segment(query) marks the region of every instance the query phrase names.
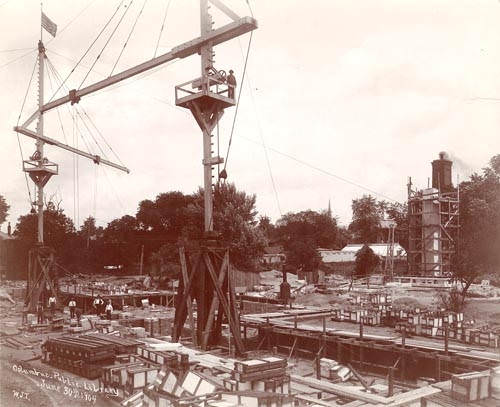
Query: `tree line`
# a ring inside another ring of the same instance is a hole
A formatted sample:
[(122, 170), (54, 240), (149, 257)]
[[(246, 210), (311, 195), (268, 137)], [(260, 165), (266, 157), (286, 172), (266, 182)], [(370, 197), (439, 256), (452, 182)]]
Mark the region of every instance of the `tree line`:
[[(179, 272), (178, 257), (178, 244), (190, 247), (203, 237), (203, 189), (189, 195), (176, 191), (161, 193), (153, 200), (147, 199), (140, 201), (135, 215), (126, 215), (111, 221), (105, 227), (97, 226), (94, 217), (88, 217), (78, 230), (60, 205), (49, 202), (44, 209), (45, 229), (45, 243), (57, 249), (57, 262), (72, 273), (88, 273), (103, 272), (105, 266), (121, 265), (126, 272), (137, 273), (142, 257), (145, 271), (174, 276)], [(220, 233), (221, 242), (230, 248), (232, 263), (241, 270), (251, 272), (260, 271), (260, 262), (266, 246), (277, 245), (283, 248), (287, 260), (286, 267), (291, 271), (315, 271), (321, 262), (317, 248), (339, 249), (350, 243), (373, 243), (385, 238), (380, 220), (391, 219), (396, 225), (396, 241), (408, 250), (408, 219), (406, 203), (392, 203), (367, 195), (352, 201), (352, 222), (346, 227), (338, 225), (338, 219), (329, 212), (308, 210), (284, 215), (274, 223), (266, 216), (259, 216), (256, 207), (256, 196), (239, 190), (232, 183), (221, 183), (214, 188), (214, 229)], [(454, 261), (454, 275), (468, 285), (481, 275), (489, 274), (498, 279), (500, 263), (500, 155), (495, 155), (480, 173), (475, 173), (460, 184), (460, 202), (461, 235), (458, 253)], [(36, 240), (36, 213), (29, 213), (18, 218), (14, 233), (18, 244), (16, 278), (26, 277), (23, 257)], [(4, 197), (0, 195), (0, 224), (5, 220), (9, 209)]]

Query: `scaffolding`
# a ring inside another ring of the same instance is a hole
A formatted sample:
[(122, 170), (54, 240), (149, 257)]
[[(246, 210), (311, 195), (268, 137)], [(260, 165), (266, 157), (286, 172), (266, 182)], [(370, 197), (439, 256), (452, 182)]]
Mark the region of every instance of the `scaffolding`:
[(457, 251), (460, 225), (459, 220), (459, 189), (442, 192), (436, 188), (429, 188), (417, 191), (412, 190), (411, 179), (409, 180), (408, 187), (409, 248), (408, 253), (408, 271), (411, 276), (447, 277), (451, 275), (453, 258)]

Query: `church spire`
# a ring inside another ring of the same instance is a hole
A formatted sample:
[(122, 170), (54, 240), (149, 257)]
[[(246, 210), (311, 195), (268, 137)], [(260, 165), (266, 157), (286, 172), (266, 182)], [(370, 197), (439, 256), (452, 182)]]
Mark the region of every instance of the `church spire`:
[(332, 217), (331, 207), (331, 203), (329, 198), (328, 205), (327, 213), (330, 218)]

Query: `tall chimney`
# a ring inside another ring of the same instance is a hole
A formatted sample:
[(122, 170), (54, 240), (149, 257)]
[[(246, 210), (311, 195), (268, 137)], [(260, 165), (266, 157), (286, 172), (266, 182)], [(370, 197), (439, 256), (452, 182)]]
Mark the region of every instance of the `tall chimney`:
[(452, 173), (451, 169), (452, 165), (452, 161), (446, 159), (446, 152), (439, 152), (439, 159), (432, 161), (432, 187), (438, 189), (442, 192), (450, 191), (453, 187), (452, 180)]

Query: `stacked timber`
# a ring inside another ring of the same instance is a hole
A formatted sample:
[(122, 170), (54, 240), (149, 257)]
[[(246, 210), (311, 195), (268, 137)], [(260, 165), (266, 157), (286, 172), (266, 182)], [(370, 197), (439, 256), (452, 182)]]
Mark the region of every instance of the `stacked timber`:
[(134, 353), (136, 352), (137, 348), (141, 343), (135, 340), (120, 337), (116, 337), (112, 335), (98, 334), (89, 334), (80, 336), (80, 338), (86, 339), (97, 340), (110, 344), (114, 347), (115, 353), (117, 355), (121, 354)]
[(49, 339), (42, 345), (43, 357), (43, 361), (51, 365), (74, 373), (89, 379), (96, 379), (100, 377), (102, 373), (102, 366), (113, 363), (115, 359), (115, 348), (113, 344), (98, 339), (63, 336), (62, 337)]
[(224, 379), (224, 387), (230, 391), (268, 391), (285, 394), (289, 393), (289, 385), (290, 379), (286, 372), (287, 360), (282, 358), (274, 357), (266, 357), (268, 358), (246, 360), (242, 361), (235, 361), (234, 365), (234, 369), (231, 373), (231, 378)]

